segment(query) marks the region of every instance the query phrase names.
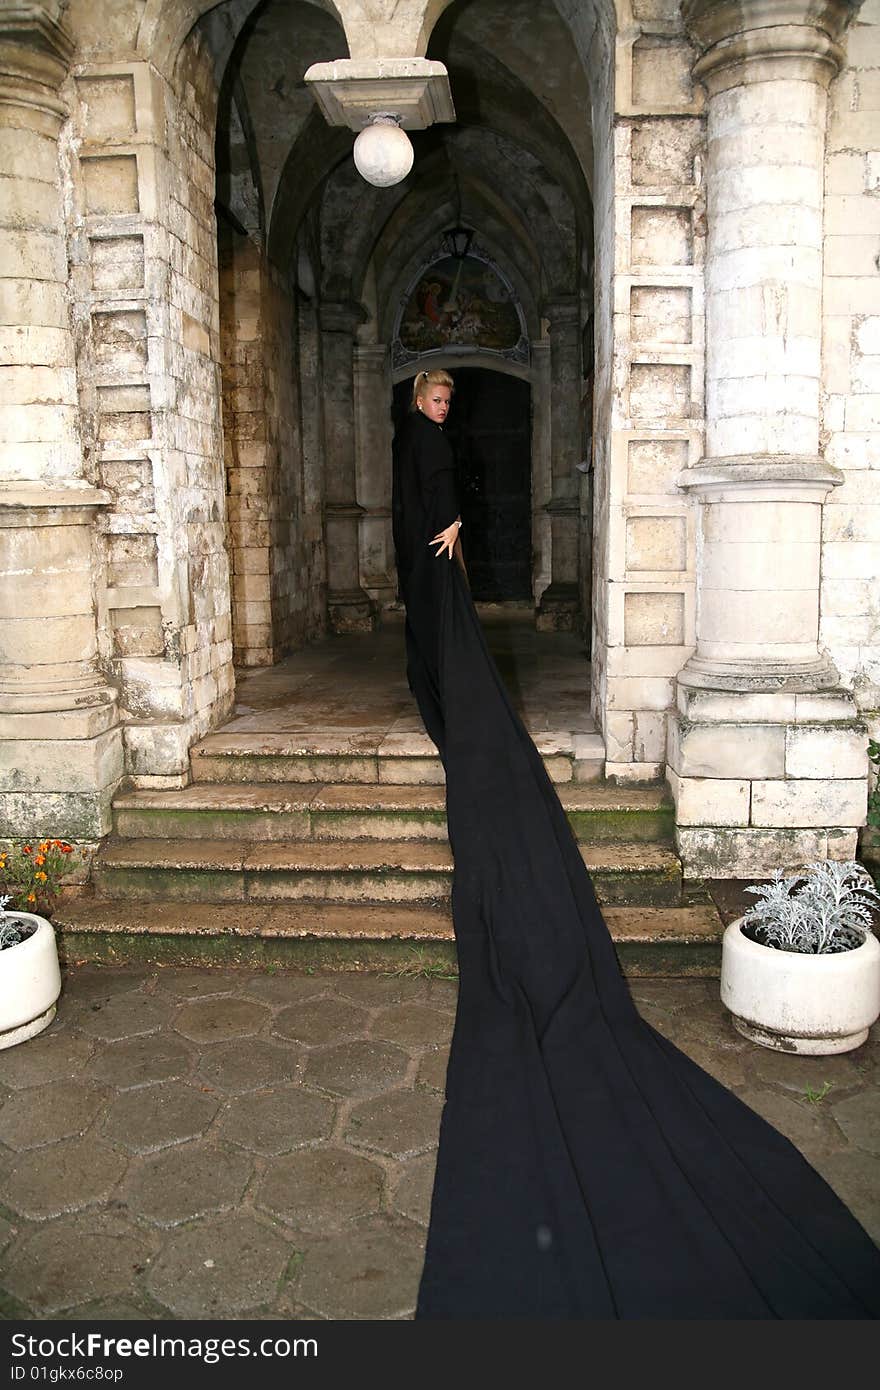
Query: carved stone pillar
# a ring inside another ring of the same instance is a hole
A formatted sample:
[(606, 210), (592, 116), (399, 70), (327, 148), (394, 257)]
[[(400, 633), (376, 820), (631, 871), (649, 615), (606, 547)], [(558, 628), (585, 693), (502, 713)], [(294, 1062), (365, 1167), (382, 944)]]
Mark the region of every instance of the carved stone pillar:
[(324, 426), (326, 481), (325, 506), (329, 624), (334, 632), (371, 632), (374, 626), (375, 607), (360, 583), (359, 532), (364, 509), (357, 501), (354, 384), (354, 331), (366, 316), (360, 305), (349, 303), (322, 303), (320, 309), (324, 391)]
[(578, 575), (579, 529), (579, 475), (577, 467), (581, 454), (580, 427), (580, 387), (581, 337), (580, 306), (576, 297), (551, 302), (543, 309), (550, 326), (550, 387), (552, 496), (544, 508), (550, 519), (551, 541), (551, 582), (543, 592), (536, 620), (538, 630), (576, 630), (580, 602)]
[(392, 441), (390, 357), (386, 345), (357, 345), (354, 358), (357, 471), (357, 492), (365, 508), (360, 534), (363, 584), (379, 605), (394, 603), (397, 593), (397, 579), (391, 529)]
[(94, 593), (93, 526), (95, 512), (110, 500), (83, 476), (73, 342), (66, 295), (67, 263), (57, 140), (67, 110), (59, 95), (73, 47), (65, 31), (41, 5), (27, 5), (0, 11), (0, 165), (5, 191), (0, 207), (0, 337), (3, 345), (0, 390), (3, 406), (0, 444), (0, 836), (62, 835), (79, 840), (94, 839), (110, 830), (110, 800), (124, 768), (115, 694), (98, 670)]
[(682, 11), (701, 54), (693, 70), (708, 90), (706, 332), (707, 456), (678, 478), (699, 504), (700, 554), (695, 652), (678, 678), (677, 713), (671, 717), (668, 772), (676, 802), (679, 846), (687, 871), (712, 875), (750, 876), (807, 858), (849, 856), (864, 812), (867, 768), (862, 725), (830, 659), (818, 649), (821, 518), (823, 499), (843, 478), (819, 453), (819, 419), (824, 143), (827, 86), (842, 60), (838, 39), (858, 5), (852, 0), (812, 5), (803, 0), (685, 0)]

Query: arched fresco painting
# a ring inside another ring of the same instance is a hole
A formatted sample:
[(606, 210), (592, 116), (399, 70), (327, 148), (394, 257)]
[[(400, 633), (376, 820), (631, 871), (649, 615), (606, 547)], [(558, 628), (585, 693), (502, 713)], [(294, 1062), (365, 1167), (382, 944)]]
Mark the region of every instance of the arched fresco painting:
[(396, 320), (393, 344), (393, 364), (397, 367), (435, 352), (488, 353), (523, 363), (528, 363), (529, 349), (524, 316), (511, 284), (496, 263), (475, 247), (464, 257), (453, 256), (444, 251), (438, 252), (423, 268), (402, 297)]

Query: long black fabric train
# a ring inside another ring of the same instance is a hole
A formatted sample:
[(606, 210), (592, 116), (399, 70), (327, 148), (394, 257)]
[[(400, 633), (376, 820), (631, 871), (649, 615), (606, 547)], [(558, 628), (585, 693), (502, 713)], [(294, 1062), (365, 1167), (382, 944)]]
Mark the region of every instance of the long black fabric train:
[(411, 515), (412, 562), (401, 578), (408, 609), (411, 678), (422, 715), (445, 763), (448, 833), (455, 861), (452, 901), (460, 974), (459, 997), (448, 1069), (426, 1255), (416, 1318), (786, 1319), (871, 1318), (880, 1314), (880, 1253), (848, 1210), (793, 1145), (640, 1018), (632, 1000), (572, 831), (536, 748), (513, 708), (488, 648), (461, 569), (426, 543), (455, 517), (447, 480), (443, 487), (423, 489), (421, 513)]

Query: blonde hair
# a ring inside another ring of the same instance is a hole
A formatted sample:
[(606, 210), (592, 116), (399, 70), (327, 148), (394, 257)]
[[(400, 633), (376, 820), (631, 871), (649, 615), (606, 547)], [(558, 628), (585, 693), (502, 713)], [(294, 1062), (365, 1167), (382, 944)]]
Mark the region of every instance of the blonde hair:
[(445, 369), (436, 369), (432, 370), (419, 372), (414, 379), (412, 397), (410, 409), (415, 410), (419, 398), (427, 394), (431, 386), (444, 386), (454, 392), (454, 382), (452, 377)]

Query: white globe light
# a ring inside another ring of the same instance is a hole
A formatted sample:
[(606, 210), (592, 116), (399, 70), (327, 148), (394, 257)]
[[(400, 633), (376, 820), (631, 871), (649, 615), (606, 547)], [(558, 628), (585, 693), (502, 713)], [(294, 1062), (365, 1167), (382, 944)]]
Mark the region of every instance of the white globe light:
[(369, 125), (360, 132), (354, 144), (353, 155), (357, 170), (366, 181), (377, 187), (387, 187), (401, 182), (409, 173), (413, 165), (414, 153), (410, 140), (405, 131), (401, 129), (395, 116), (378, 115), (374, 117)]

